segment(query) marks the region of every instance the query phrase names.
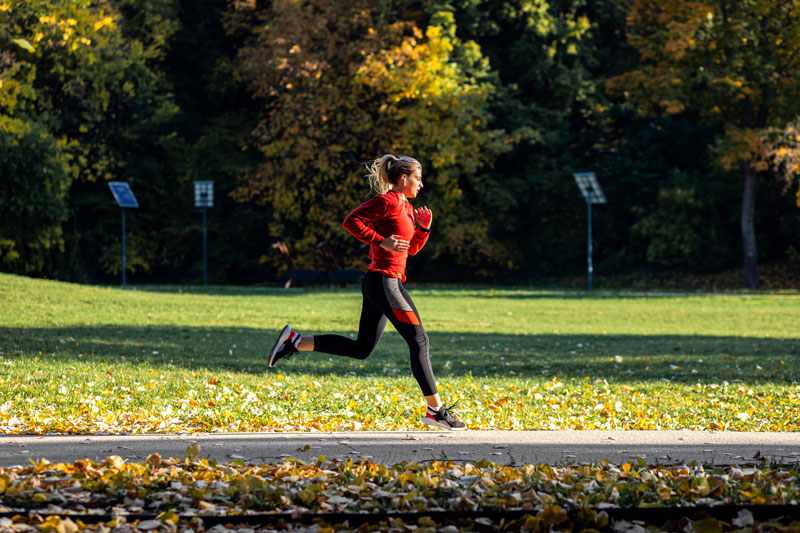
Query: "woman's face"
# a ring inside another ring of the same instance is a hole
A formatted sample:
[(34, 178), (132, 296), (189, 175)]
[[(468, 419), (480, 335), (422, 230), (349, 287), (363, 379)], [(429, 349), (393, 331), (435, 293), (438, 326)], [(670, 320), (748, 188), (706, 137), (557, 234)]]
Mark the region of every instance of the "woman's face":
[(418, 194), (419, 190), (423, 187), (421, 172), (421, 168), (417, 168), (412, 174), (401, 177), (400, 180), (404, 195), (408, 198), (415, 198)]

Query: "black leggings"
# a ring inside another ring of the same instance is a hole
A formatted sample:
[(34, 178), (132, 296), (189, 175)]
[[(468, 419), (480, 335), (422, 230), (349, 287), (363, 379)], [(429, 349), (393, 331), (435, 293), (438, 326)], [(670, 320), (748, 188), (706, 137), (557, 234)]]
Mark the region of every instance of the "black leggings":
[(338, 335), (314, 335), (314, 351), (363, 360), (370, 356), (380, 340), (388, 318), (409, 346), (411, 369), (424, 395), (428, 396), (438, 393), (429, 357), (429, 341), (414, 303), (398, 278), (391, 278), (374, 271), (368, 271), (362, 285), (363, 302), (357, 340)]

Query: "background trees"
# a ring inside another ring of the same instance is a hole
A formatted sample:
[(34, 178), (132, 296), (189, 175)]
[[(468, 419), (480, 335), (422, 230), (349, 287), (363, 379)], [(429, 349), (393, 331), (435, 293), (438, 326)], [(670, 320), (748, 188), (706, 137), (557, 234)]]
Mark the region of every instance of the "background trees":
[(357, 243), (340, 229), (345, 214), (368, 197), (364, 163), (384, 153), (414, 154), (423, 165), (430, 206), (436, 211), (440, 233), (427, 252), (444, 262), (487, 272), (508, 268), (508, 253), (489, 238), (486, 215), (466, 202), (463, 190), (486, 180), (482, 173), (509, 144), (505, 131), (490, 129), (489, 100), (496, 90), (486, 61), (475, 42), (463, 42), (456, 35), (452, 13), (442, 12), (391, 22), (366, 1), (339, 5), (325, 1), (277, 2), (252, 14), (259, 20), (235, 61), (236, 73), (264, 108), (253, 141), (264, 161), (244, 175), (234, 194), (237, 199), (270, 206), (273, 216), (268, 232), (275, 240), (289, 239), (302, 262), (311, 262), (317, 242), (328, 242), (351, 268), (364, 264)]
[(437, 211), (437, 230), (414, 268), (414, 279), (472, 279), (501, 275), (521, 281), (583, 272), (584, 212), (570, 173), (596, 170), (611, 202), (595, 212), (596, 270), (605, 275), (669, 269), (713, 273), (739, 264), (736, 251), (743, 240), (748, 283), (755, 284), (755, 259), (791, 262), (800, 248), (800, 217), (793, 191), (797, 190), (797, 67), (800, 43), (797, 2), (609, 1), (562, 0), (360, 1), (335, 6), (321, 1), (124, 0), (120, 1), (0, 1), (0, 269), (84, 281), (116, 280), (120, 268), (118, 212), (105, 185), (112, 178), (131, 182), (143, 206), (129, 217), (129, 265), (141, 281), (198, 281), (200, 220), (192, 205), (191, 188), (194, 179), (215, 179), (217, 206), (209, 212), (211, 282), (249, 283), (274, 281), (284, 265), (271, 243), (286, 240), (300, 267), (321, 268), (314, 246), (324, 241), (353, 269), (365, 265), (365, 253), (339, 226), (346, 212), (368, 196), (363, 163), (386, 152), (414, 154), (424, 165), (423, 201)]
[(741, 206), (741, 230), (745, 277), (748, 287), (755, 288), (758, 284), (756, 235), (755, 230), (756, 181), (758, 174), (768, 170), (768, 149), (764, 141), (766, 126), (784, 127), (800, 110), (800, 3), (790, 0), (770, 2), (738, 1), (728, 2), (673, 0), (658, 3), (648, 0), (633, 0), (628, 3), (627, 25), (629, 42), (639, 51), (641, 62), (636, 68), (609, 81), (609, 86), (636, 101), (645, 112), (675, 114), (690, 110), (724, 128), (716, 140), (717, 163), (727, 171), (739, 166), (744, 176)]
[[(44, 273), (77, 278), (97, 264), (109, 267), (108, 246), (98, 246), (88, 263), (77, 258), (83, 231), (95, 232), (106, 217), (98, 217), (108, 197), (87, 197), (85, 184), (103, 183), (128, 172), (127, 165), (136, 156), (137, 147), (152, 142), (150, 135), (173, 116), (176, 110), (161, 73), (155, 67), (175, 27), (153, 11), (168, 4), (156, 1), (139, 6), (146, 15), (140, 26), (123, 16), (114, 2), (35, 0), (0, 4), (3, 15), (0, 31), (4, 51), (0, 60), (0, 134), (4, 148), (0, 157), (3, 171), (2, 246), (0, 261), (6, 269), (28, 273)], [(147, 266), (145, 248), (132, 254), (133, 268)], [(126, 33), (125, 26), (135, 27), (140, 35)], [(84, 224), (83, 205), (91, 222)]]

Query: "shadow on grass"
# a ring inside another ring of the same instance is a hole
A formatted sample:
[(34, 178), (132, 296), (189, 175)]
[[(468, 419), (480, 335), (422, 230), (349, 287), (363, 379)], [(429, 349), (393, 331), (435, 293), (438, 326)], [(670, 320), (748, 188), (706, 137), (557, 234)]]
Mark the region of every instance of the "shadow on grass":
[[(800, 380), (800, 341), (795, 339), (713, 336), (660, 335), (652, 336), (622, 335), (514, 335), (489, 333), (431, 332), (432, 362), (436, 376), (472, 376), (478, 378), (512, 377), (543, 379), (603, 379), (616, 382), (644, 381), (703, 382), (792, 383)], [(399, 334), (388, 329), (375, 352), (365, 361), (316, 353), (301, 353), (283, 362), (278, 369), (267, 369), (266, 352), (271, 347), (276, 332), (252, 328), (162, 326), (136, 327), (105, 326), (77, 327), (56, 328), (0, 328), (0, 357), (7, 360), (40, 358), (45, 362), (72, 364), (80, 361), (114, 365), (121, 363), (159, 367), (256, 373), (275, 372), (317, 375), (345, 375), (352, 371), (361, 376), (409, 376), (408, 349)]]

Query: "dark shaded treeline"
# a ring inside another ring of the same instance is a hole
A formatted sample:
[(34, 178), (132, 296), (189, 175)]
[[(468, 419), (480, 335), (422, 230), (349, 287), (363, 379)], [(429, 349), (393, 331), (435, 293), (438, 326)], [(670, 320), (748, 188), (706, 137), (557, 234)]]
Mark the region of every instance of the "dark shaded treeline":
[[(0, 128), (0, 269), (82, 282), (118, 281), (121, 264), (120, 215), (105, 181), (130, 181), (142, 207), (128, 213), (128, 265), (132, 282), (196, 282), (202, 279), (200, 211), (193, 207), (193, 179), (215, 180), (215, 206), (208, 211), (210, 283), (262, 283), (276, 280), (286, 265), (271, 243), (284, 239), (301, 267), (323, 268), (314, 246), (325, 240), (347, 267), (364, 266), (367, 256), (337, 223), (368, 191), (360, 163), (388, 151), (409, 152), (424, 162), (426, 189), (419, 201), (435, 208), (435, 231), (427, 248), (409, 265), (414, 279), (459, 281), (486, 278), (526, 281), (561, 275), (579, 275), (585, 266), (585, 208), (570, 173), (595, 170), (610, 202), (594, 209), (595, 271), (608, 275), (668, 269), (708, 274), (740, 265), (740, 176), (720, 170), (711, 148), (724, 129), (693, 109), (667, 116), (645, 116), (621, 97), (606, 93), (606, 80), (637, 67), (639, 56), (625, 40), (625, 9), (621, 2), (489, 0), (357, 2), (337, 15), (319, 2), (226, 2), (219, 0), (122, 0), (67, 6), (62, 0), (39, 0), (13, 5), (9, 22), (0, 22), (1, 117)], [(758, 180), (755, 223), (760, 262), (797, 261), (800, 248), (800, 212), (794, 202), (795, 188), (767, 171)], [(90, 62), (66, 40), (47, 42), (48, 12), (91, 41), (95, 56)], [(422, 80), (420, 94), (401, 94), (409, 80)], [(288, 32), (310, 21), (320, 24), (319, 31)], [(117, 26), (96, 28), (108, 13), (115, 14)], [(12, 41), (22, 36), (32, 44), (33, 53)], [(19, 87), (16, 102), (9, 103), (10, 88)]]

